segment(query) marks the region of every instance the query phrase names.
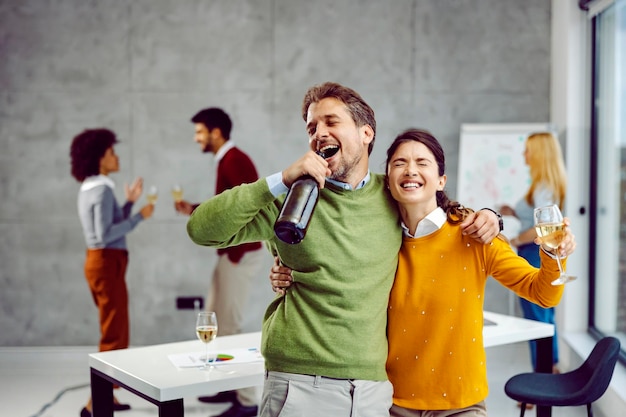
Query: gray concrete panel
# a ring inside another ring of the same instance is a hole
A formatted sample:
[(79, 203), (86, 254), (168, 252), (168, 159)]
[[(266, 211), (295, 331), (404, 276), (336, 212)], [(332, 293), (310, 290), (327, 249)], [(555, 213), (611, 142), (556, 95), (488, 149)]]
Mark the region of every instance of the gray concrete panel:
[[(194, 245), (185, 234), (186, 217), (175, 214), (169, 189), (174, 182), (183, 185), (186, 199), (199, 202), (214, 195), (215, 168), (212, 154), (202, 154), (194, 141), (190, 117), (203, 107), (222, 106), (234, 120), (232, 139), (253, 158), (262, 177), (281, 170), (309, 149), (300, 103), (308, 86), (331, 79), (354, 88), (373, 106), (377, 116), (377, 141), (370, 165), (373, 171), (383, 172), (386, 148), (395, 135), (407, 127), (427, 127), (441, 140), (447, 152), (449, 194), (455, 197), (460, 124), (467, 123), (545, 122), (549, 120), (550, 54), (550, 2), (543, 0), (349, 0), (345, 1), (263, 0), (153, 0), (81, 1), (0, 0), (0, 188), (2, 199), (0, 211), (0, 346), (54, 345), (98, 345), (97, 313), (82, 272), (85, 248), (76, 210), (77, 183), (70, 175), (68, 151), (71, 139), (85, 128), (108, 127), (118, 133), (121, 171), (111, 176), (117, 183), (116, 196), (122, 201), (124, 183), (143, 175), (146, 186), (156, 184), (161, 192), (153, 218), (139, 225), (128, 237), (130, 260), (127, 278), (131, 299), (131, 345), (193, 339), (193, 312), (174, 310), (177, 295), (207, 295), (216, 250)], [(252, 292), (246, 330), (259, 330), (264, 309), (273, 296), (263, 272)], [(508, 294), (496, 284), (488, 285), (487, 308), (506, 313)]]

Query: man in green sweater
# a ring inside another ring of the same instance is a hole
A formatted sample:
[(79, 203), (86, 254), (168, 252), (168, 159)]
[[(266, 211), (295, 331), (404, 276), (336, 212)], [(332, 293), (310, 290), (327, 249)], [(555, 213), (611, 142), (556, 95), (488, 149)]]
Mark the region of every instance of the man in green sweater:
[[(220, 248), (256, 241), (265, 241), (274, 255), (293, 270), (293, 283), (285, 296), (276, 298), (268, 307), (264, 317), (261, 347), (267, 370), (260, 413), (262, 417), (330, 416), (386, 417), (391, 406), (392, 390), (385, 371), (387, 352), (386, 326), (388, 297), (394, 278), (402, 236), (396, 204), (385, 190), (384, 175), (371, 173), (368, 165), (375, 138), (376, 123), (373, 110), (355, 91), (335, 83), (326, 83), (309, 88), (303, 102), (302, 115), (306, 123), (310, 150), (282, 172), (226, 191), (201, 204), (194, 212), (187, 225), (189, 236), (197, 244)], [(294, 245), (284, 243), (275, 236), (273, 227), (286, 193), (293, 182), (306, 173), (314, 178), (320, 186), (319, 200), (304, 240)], [(481, 211), (464, 222), (465, 233), (483, 242), (492, 240), (499, 232), (497, 216), (489, 211)], [(256, 416), (256, 410), (248, 410), (229, 417)], [(334, 155), (325, 160), (316, 151)]]

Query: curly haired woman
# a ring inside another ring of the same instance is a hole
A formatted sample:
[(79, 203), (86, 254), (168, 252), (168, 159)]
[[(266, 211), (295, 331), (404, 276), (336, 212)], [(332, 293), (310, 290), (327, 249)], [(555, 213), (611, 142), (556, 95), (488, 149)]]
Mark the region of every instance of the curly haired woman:
[[(128, 296), (125, 277), (128, 261), (128, 254), (125, 236), (136, 227), (139, 222), (150, 217), (154, 209), (154, 205), (146, 204), (137, 214), (131, 214), (133, 203), (141, 196), (143, 189), (143, 180), (139, 177), (129, 186), (125, 184), (126, 203), (121, 208), (116, 200), (113, 192), (115, 185), (108, 175), (119, 170), (119, 159), (114, 150), (117, 139), (115, 133), (107, 129), (90, 129), (82, 132), (73, 139), (70, 151), (72, 176), (81, 183), (78, 199), (78, 211), (87, 247), (84, 273), (94, 301), (99, 311), (100, 334), (99, 351), (104, 351), (127, 348), (129, 344), (129, 329)], [(80, 417), (91, 417), (92, 406), (91, 398), (80, 413)], [(118, 411), (130, 409), (129, 405), (120, 403), (115, 400), (114, 409)]]

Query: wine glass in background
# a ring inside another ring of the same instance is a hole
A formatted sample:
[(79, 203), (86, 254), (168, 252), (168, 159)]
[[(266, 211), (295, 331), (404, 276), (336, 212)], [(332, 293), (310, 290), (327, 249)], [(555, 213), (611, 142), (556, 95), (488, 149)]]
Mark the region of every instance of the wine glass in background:
[(204, 369), (210, 368), (209, 367), (210, 360), (208, 350), (208, 345), (216, 338), (218, 329), (217, 321), (215, 312), (208, 311), (198, 313), (196, 324), (196, 332), (197, 336), (205, 345)]
[(154, 186), (150, 186), (146, 195), (146, 200), (147, 198), (148, 203), (153, 205), (156, 203), (158, 196), (158, 191), (157, 187), (153, 185)]
[(545, 245), (555, 250), (555, 254), (560, 272), (560, 276), (556, 280), (552, 281), (552, 285), (561, 285), (576, 279), (576, 277), (565, 273), (562, 266), (558, 248), (565, 236), (563, 216), (557, 205), (534, 208), (534, 222), (537, 234), (542, 240)]
[(171, 189), (171, 193), (173, 198), (176, 203), (182, 201), (183, 195), (183, 191), (182, 187), (178, 184), (174, 184)]

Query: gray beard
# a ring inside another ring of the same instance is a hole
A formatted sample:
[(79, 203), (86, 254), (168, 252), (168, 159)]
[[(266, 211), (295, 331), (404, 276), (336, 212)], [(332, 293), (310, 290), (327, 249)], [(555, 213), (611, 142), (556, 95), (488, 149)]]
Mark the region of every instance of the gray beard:
[(336, 181), (347, 183), (349, 183), (349, 176), (361, 160), (361, 156), (360, 155), (349, 161), (345, 161), (336, 171), (332, 172), (329, 178)]

